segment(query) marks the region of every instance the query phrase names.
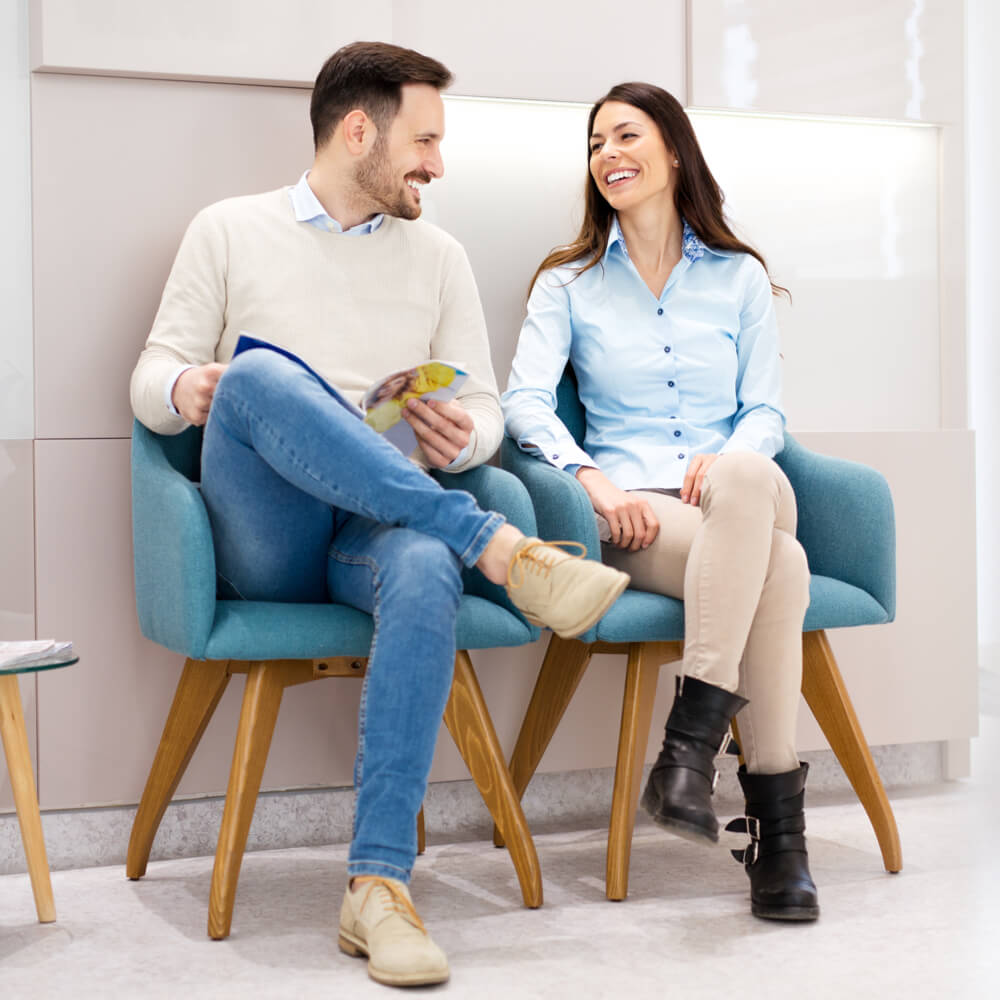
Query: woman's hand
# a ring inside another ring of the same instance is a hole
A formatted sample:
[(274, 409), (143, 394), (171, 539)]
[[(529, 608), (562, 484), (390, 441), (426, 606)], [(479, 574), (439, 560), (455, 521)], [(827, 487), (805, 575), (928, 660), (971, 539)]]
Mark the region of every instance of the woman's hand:
[(582, 467), (576, 471), (576, 477), (587, 492), (595, 511), (607, 520), (611, 533), (611, 543), (620, 548), (635, 552), (648, 547), (658, 535), (659, 524), (648, 502), (634, 494), (621, 490), (608, 480), (600, 470), (592, 467)]
[(681, 501), (699, 507), (704, 477), (710, 467), (719, 456), (715, 454), (701, 454), (693, 457), (688, 466), (681, 490)]

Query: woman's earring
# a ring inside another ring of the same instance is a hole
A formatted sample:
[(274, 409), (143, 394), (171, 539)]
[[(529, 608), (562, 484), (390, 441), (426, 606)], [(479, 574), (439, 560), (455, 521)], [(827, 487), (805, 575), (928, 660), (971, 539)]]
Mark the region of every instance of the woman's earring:
[(675, 158), (673, 162), (674, 167), (678, 167), (681, 165), (680, 164), (679, 160)]

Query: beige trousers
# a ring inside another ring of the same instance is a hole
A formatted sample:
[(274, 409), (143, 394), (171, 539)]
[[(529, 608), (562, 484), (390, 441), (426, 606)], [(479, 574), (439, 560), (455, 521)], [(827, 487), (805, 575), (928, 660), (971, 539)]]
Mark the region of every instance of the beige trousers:
[(677, 497), (658, 492), (639, 490), (659, 518), (659, 535), (648, 549), (633, 554), (606, 544), (602, 546), (603, 561), (632, 575), (632, 587), (683, 599), (685, 608), (684, 673), (750, 699), (737, 718), (743, 755), (750, 773), (783, 773), (799, 766), (794, 744), (802, 669), (802, 624), (809, 601), (809, 573), (805, 553), (795, 537), (797, 511), (793, 489), (775, 461), (750, 451), (720, 455), (706, 474), (699, 508), (684, 503)]

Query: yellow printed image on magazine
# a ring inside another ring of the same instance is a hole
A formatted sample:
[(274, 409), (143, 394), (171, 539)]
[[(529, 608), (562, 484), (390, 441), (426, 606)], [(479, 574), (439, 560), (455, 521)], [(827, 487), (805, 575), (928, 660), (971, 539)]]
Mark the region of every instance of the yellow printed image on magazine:
[(362, 399), (361, 406), (365, 413), (365, 422), (394, 445), (405, 455), (410, 455), (417, 446), (416, 436), (408, 423), (401, 418), (407, 401), (414, 398), (451, 401), (468, 376), (466, 372), (451, 363), (435, 360), (387, 375), (371, 386)]

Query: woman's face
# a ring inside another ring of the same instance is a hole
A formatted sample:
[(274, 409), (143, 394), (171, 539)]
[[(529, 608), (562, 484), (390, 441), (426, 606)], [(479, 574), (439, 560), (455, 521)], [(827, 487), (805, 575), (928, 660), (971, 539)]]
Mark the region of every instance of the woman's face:
[(640, 109), (624, 103), (610, 101), (602, 105), (595, 117), (590, 143), (590, 172), (601, 194), (617, 212), (627, 211), (654, 198), (665, 199), (668, 207), (672, 205), (675, 179), (674, 156), (665, 143), (654, 120)]

